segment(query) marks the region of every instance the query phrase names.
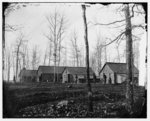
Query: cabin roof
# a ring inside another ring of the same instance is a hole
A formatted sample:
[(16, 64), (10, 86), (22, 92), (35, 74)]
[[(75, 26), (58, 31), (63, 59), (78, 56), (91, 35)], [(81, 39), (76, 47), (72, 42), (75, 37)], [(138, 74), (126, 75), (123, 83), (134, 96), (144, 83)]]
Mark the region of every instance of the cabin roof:
[[(121, 74), (126, 74), (127, 72), (126, 63), (116, 63), (110, 62), (106, 62), (102, 69), (101, 69), (100, 73), (101, 73), (105, 66), (108, 65), (111, 69), (113, 72)], [(138, 69), (134, 66), (133, 65), (134, 73), (139, 73)]]
[(20, 72), (19, 76), (37, 76), (37, 70), (30, 70), (22, 69)]
[(55, 71), (56, 73), (60, 73), (61, 74), (65, 68), (66, 67), (58, 66), (60, 67), (55, 66), (57, 67), (51, 66), (39, 66), (38, 70), (39, 70), (43, 73), (54, 73), (54, 69), (55, 67)]
[[(86, 71), (86, 67), (66, 67), (66, 68), (70, 73), (71, 74), (85, 75), (87, 72)], [(94, 73), (92, 69), (90, 67), (89, 69), (89, 74), (92, 75)]]

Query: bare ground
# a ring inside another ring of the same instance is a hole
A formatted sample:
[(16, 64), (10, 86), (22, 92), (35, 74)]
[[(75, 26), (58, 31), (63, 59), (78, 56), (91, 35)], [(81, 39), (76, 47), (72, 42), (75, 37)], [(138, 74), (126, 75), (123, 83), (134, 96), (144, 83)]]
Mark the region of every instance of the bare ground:
[(125, 85), (112, 85), (92, 84), (93, 96), (93, 107), (94, 111), (90, 113), (87, 110), (88, 101), (87, 95), (86, 84), (72, 84), (70, 87), (70, 84), (62, 84), (44, 83), (38, 84), (40, 83), (35, 83), (33, 84), (4, 84), (4, 89), (3, 104), (3, 117), (6, 118), (12, 117), (25, 118), (88, 118), (86, 117), (95, 118), (127, 118), (132, 117), (136, 118), (143, 117), (141, 114), (142, 112), (144, 99), (144, 88), (142, 87), (135, 87), (134, 92), (134, 96), (135, 102), (133, 108), (133, 112), (132, 114), (128, 114), (125, 107), (126, 107), (125, 98)]

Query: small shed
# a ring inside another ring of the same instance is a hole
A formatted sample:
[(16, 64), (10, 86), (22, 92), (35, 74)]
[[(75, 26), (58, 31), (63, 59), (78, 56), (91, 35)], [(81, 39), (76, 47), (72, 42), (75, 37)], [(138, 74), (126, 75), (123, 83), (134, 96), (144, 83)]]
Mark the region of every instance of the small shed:
[[(64, 71), (63, 72), (63, 79), (62, 83), (85, 83), (86, 81), (86, 67), (66, 67)], [(90, 80), (90, 81), (94, 81), (93, 80), (95, 76), (95, 74), (91, 68), (89, 68)]]
[(63, 72), (65, 67), (58, 66), (60, 67), (56, 66), (57, 67), (53, 66), (39, 66), (38, 71), (38, 81), (41, 82), (54, 82), (54, 73), (55, 75), (55, 81), (57, 82), (61, 82), (62, 80), (62, 72)]
[[(100, 75), (100, 79), (104, 82), (102, 83), (111, 84), (117, 84), (122, 83), (126, 80), (127, 74), (127, 72), (126, 63), (120, 63), (106, 62), (103, 67), (99, 73)], [(134, 66), (133, 67), (133, 75), (134, 81), (137, 85), (138, 83), (138, 77), (139, 73), (138, 69)]]
[(37, 80), (37, 70), (26, 70), (26, 68), (23, 68), (20, 72), (19, 76), (20, 80), (20, 82), (36, 82)]

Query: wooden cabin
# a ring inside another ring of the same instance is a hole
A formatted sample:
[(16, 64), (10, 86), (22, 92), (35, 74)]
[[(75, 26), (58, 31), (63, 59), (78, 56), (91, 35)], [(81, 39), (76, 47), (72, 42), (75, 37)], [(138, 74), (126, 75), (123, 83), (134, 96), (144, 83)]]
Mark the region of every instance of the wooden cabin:
[(36, 82), (37, 80), (37, 70), (28, 70), (24, 68), (20, 71), (19, 78), (20, 78), (20, 82), (24, 83), (25, 82), (30, 82), (28, 83), (32, 82)]
[(62, 67), (58, 66), (60, 67), (55, 66), (57, 67), (53, 66), (39, 66), (38, 70), (37, 74), (38, 72), (38, 81), (41, 82), (54, 82), (54, 73), (55, 75), (55, 82), (62, 82), (62, 72), (63, 72), (65, 67)]
[[(99, 73), (100, 77), (100, 80), (104, 82), (102, 83), (109, 84), (119, 84), (124, 82), (125, 80), (126, 82), (127, 72), (126, 63), (118, 63), (106, 62), (103, 67)], [(138, 77), (139, 73), (138, 69), (134, 66), (133, 67), (133, 75), (134, 83), (138, 84)]]
[[(63, 74), (63, 78), (62, 83), (85, 83), (86, 81), (86, 67), (66, 67), (64, 70), (62, 76)], [(93, 82), (95, 75), (95, 74), (91, 68), (89, 68), (90, 80), (92, 82)]]

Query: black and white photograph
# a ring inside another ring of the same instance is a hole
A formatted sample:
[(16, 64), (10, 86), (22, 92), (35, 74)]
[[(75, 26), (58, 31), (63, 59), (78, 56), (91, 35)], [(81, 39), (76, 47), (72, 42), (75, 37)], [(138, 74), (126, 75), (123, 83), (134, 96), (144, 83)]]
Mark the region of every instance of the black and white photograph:
[(1, 56), (2, 94), (1, 100), (2, 104), (2, 119), (15, 118), (23, 119), (43, 118), (48, 119), (65, 118), (70, 119), (75, 118), (96, 119), (122, 119), (129, 118), (133, 119), (137, 118), (144, 119), (148, 118), (147, 93), (148, 85), (148, 71), (149, 73), (148, 59), (150, 55), (148, 45), (148, 2), (117, 2), (97, 1), (96, 2), (90, 1), (31, 1), (1, 1), (2, 23), (2, 38), (1, 45), (2, 49)]

